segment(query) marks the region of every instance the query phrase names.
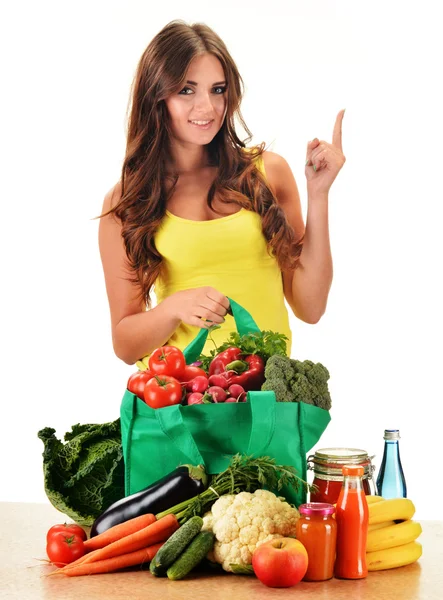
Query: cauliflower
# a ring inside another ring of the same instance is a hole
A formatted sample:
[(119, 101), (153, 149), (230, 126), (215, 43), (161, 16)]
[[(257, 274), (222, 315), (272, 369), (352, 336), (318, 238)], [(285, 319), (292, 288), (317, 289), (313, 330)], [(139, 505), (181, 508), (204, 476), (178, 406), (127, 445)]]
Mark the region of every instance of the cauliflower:
[(203, 530), (212, 530), (216, 538), (214, 547), (210, 554), (209, 559), (222, 565), (225, 571), (232, 572), (231, 564), (248, 565), (252, 564), (252, 555), (255, 549), (261, 544), (275, 538), (294, 536), (299, 513), (297, 509), (290, 506), (285, 500), (281, 499), (271, 492), (260, 489), (252, 493), (244, 492), (234, 495), (223, 495), (213, 504), (212, 509), (203, 516)]

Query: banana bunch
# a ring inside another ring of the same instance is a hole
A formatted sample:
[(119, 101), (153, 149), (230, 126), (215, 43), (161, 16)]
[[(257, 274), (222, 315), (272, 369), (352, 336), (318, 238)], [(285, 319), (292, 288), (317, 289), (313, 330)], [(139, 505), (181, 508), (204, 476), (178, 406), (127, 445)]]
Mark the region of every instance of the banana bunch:
[(394, 568), (410, 564), (418, 560), (422, 554), (422, 545), (416, 540), (422, 532), (422, 528), (419, 522), (412, 520), (415, 512), (415, 507), (411, 500), (406, 498), (390, 499), (386, 500), (379, 496), (366, 496), (369, 509), (369, 521), (366, 551), (366, 558), (368, 571), (374, 571)]

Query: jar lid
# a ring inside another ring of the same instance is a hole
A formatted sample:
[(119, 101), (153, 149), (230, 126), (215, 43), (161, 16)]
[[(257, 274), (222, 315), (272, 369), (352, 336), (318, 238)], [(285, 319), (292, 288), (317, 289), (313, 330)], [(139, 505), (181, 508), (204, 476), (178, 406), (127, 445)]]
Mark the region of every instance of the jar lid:
[(335, 508), (332, 504), (328, 503), (317, 502), (308, 503), (302, 504), (298, 507), (300, 514), (309, 515), (314, 515), (321, 516), (330, 515), (335, 512)]
[(353, 448), (348, 448), (325, 448), (317, 450), (314, 458), (323, 461), (328, 462), (332, 459), (334, 463), (341, 463), (347, 464), (355, 462), (361, 462), (368, 459), (368, 454), (365, 450)]
[(307, 460), (307, 468), (314, 471), (315, 477), (321, 479), (337, 481), (343, 481), (342, 465), (360, 465), (365, 468), (363, 478), (372, 478), (372, 474), (374, 469), (372, 462), (373, 456), (369, 456), (366, 450), (355, 448), (340, 447), (338, 448), (323, 448), (316, 451), (315, 454), (309, 456)]
[(342, 472), (344, 476), (363, 476), (364, 472), (364, 468), (361, 466), (355, 465), (351, 465), (353, 466), (343, 466), (342, 468)]

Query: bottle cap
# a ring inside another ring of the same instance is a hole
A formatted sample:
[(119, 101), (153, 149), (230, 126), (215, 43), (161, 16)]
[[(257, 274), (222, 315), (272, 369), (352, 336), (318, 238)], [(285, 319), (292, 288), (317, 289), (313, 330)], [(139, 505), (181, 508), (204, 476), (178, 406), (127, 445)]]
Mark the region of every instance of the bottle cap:
[(356, 466), (343, 466), (342, 468), (342, 472), (344, 476), (363, 476), (364, 472), (364, 468), (361, 466), (354, 465)]
[(307, 503), (300, 505), (298, 509), (300, 514), (309, 515), (315, 515), (319, 516), (332, 515), (335, 511), (335, 507), (331, 504), (327, 503), (315, 502)]
[(385, 430), (384, 431), (384, 440), (396, 440), (400, 439), (399, 429), (387, 429)]

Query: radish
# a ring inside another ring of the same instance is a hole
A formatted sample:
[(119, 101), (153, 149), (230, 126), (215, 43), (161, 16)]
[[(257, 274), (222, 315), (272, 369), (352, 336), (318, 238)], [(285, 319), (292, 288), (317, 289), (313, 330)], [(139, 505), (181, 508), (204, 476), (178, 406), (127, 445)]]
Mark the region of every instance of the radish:
[(241, 385), (237, 384), (233, 384), (229, 387), (228, 391), (231, 396), (236, 398), (236, 401), (238, 401), (242, 402), (246, 401), (246, 393), (244, 389)]
[(227, 397), (227, 393), (226, 392), (222, 387), (218, 386), (212, 386), (207, 389), (207, 393), (210, 394), (210, 395), (215, 403), (223, 402), (225, 401)]
[(210, 386), (215, 386), (220, 387), (225, 390), (227, 389), (229, 385), (227, 380), (225, 376), (221, 374), (215, 374), (210, 376), (208, 381)]
[(203, 394), (198, 392), (194, 392), (190, 394), (189, 394), (187, 398), (187, 404), (189, 405), (198, 404), (202, 404), (202, 402)]
[(209, 385), (208, 378), (204, 376), (199, 375), (186, 384), (186, 391), (203, 393), (207, 389)]

